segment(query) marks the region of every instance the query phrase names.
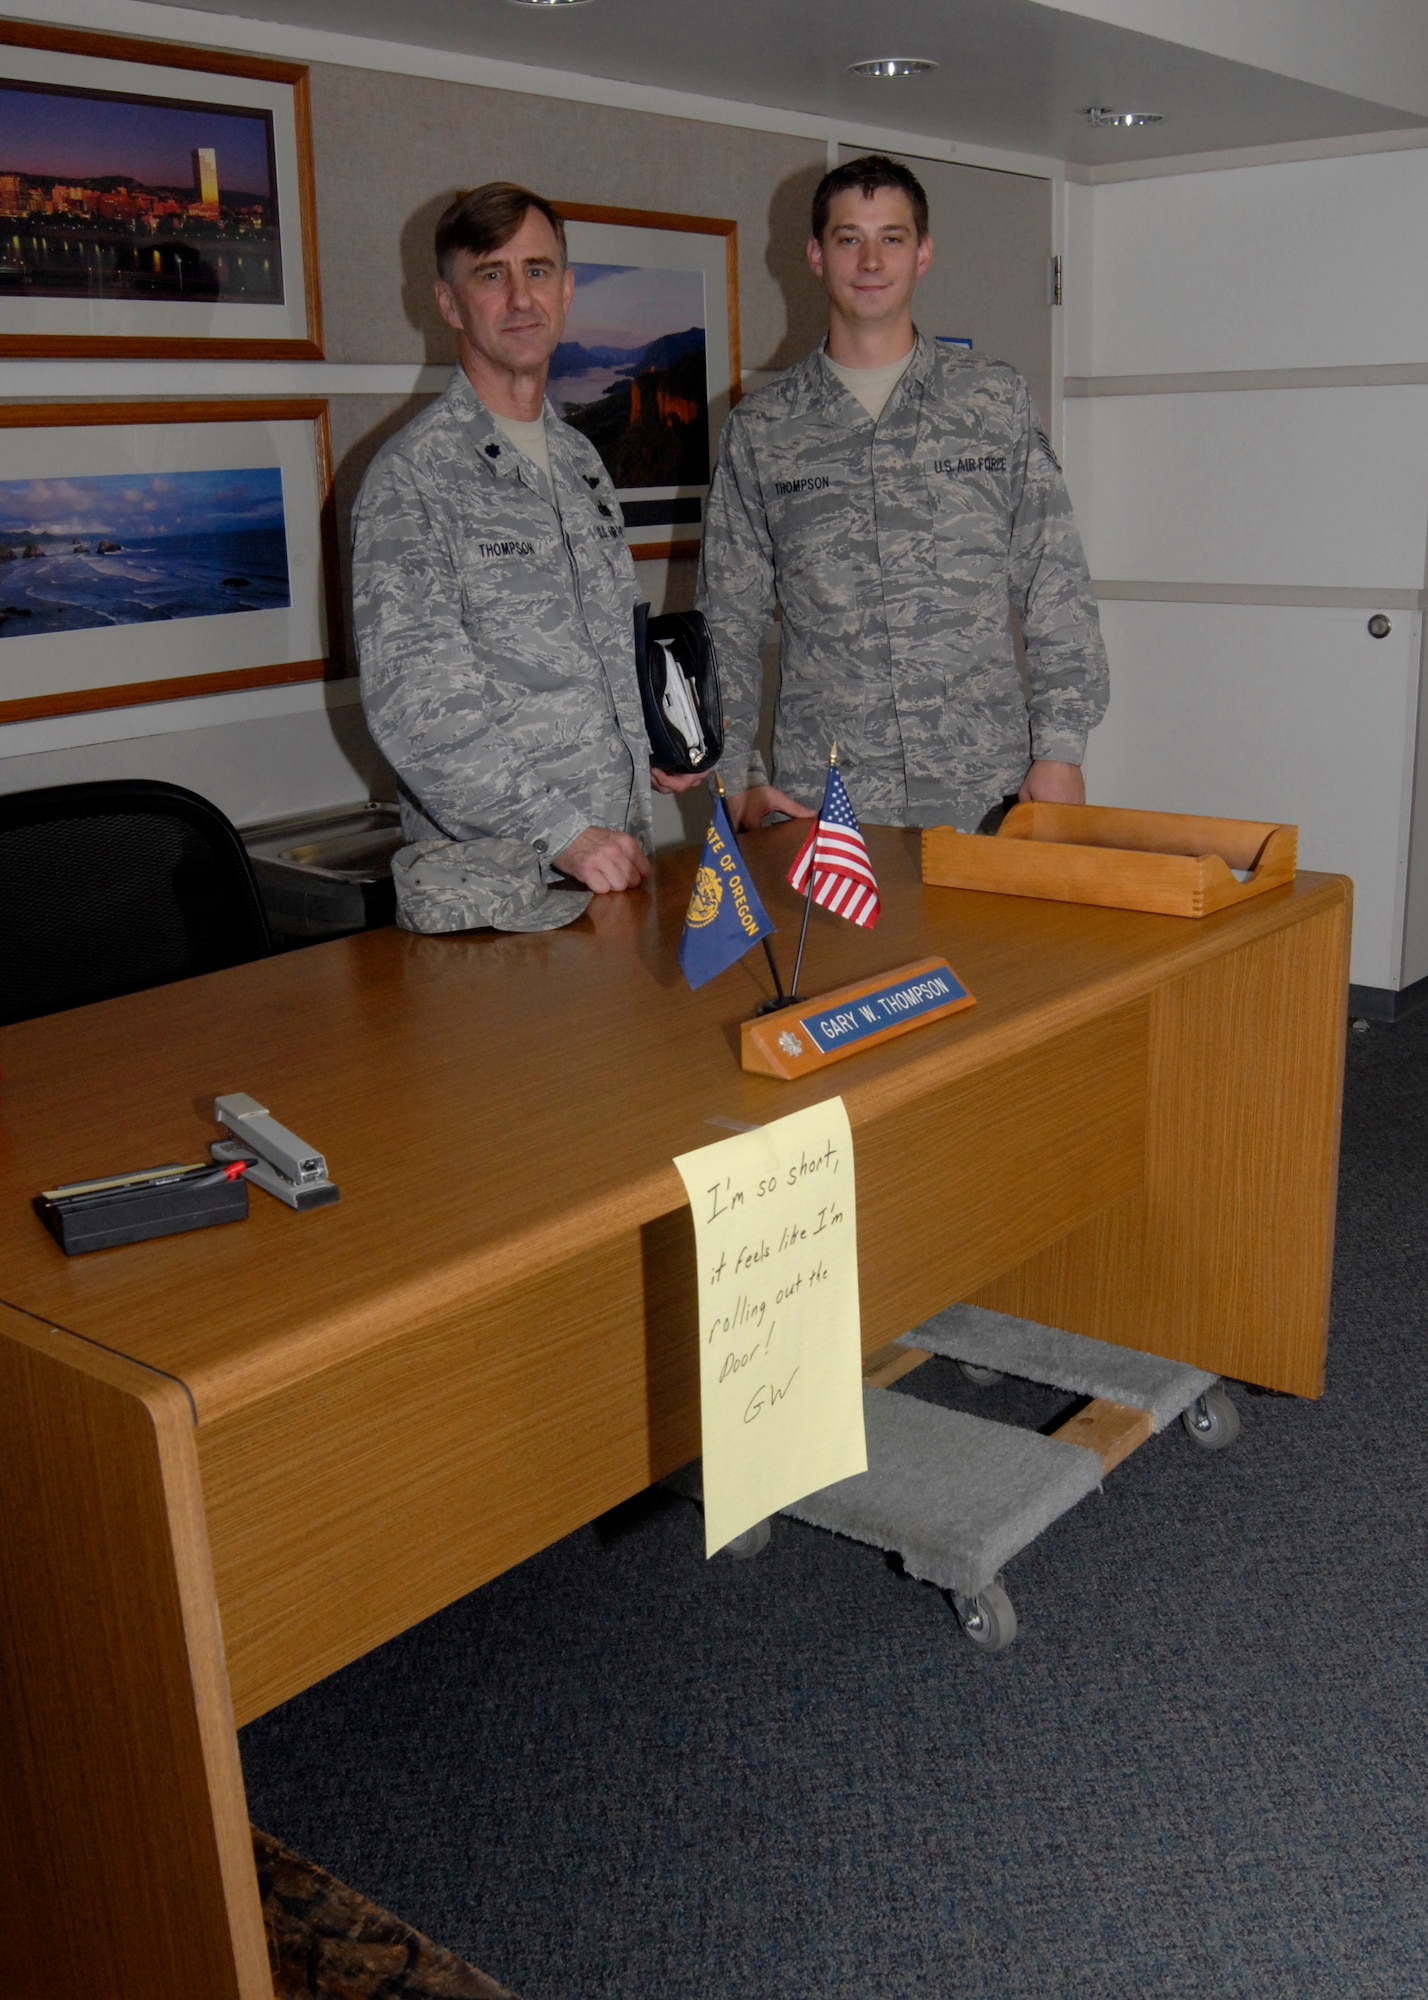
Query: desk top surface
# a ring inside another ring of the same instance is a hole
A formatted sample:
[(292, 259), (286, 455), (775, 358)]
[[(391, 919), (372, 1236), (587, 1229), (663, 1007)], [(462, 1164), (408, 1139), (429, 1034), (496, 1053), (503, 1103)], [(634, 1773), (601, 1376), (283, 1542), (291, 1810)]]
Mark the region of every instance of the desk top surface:
[[(658, 857), (650, 890), (598, 899), (576, 924), (555, 933), (421, 938), (390, 928), (0, 1031), (0, 1299), (184, 1380), (202, 1422), (340, 1357), (508, 1286), (684, 1204), (672, 1157), (836, 1092), (856, 1125), (1139, 995), (1199, 962), (1335, 905), (1347, 891), (1341, 878), (1309, 875), (1223, 914), (1193, 921), (924, 887), (915, 831), (868, 829), (885, 907), (870, 933), (814, 909), (802, 987), (814, 994), (931, 954), (945, 955), (979, 1004), (794, 1085), (743, 1073), (738, 1026), (773, 989), (761, 951), (691, 995), (678, 969), (677, 946), (697, 855), (693, 849)], [(30, 1196), (46, 1185), (168, 1160), (205, 1158), (214, 1094), (246, 1091), (326, 1156), (342, 1200), (299, 1216), (254, 1189), (247, 1223), (66, 1259), (30, 1209)], [(801, 905), (781, 883), (799, 831), (788, 825), (744, 838), (748, 866), (780, 931), (773, 944), (788, 977)]]

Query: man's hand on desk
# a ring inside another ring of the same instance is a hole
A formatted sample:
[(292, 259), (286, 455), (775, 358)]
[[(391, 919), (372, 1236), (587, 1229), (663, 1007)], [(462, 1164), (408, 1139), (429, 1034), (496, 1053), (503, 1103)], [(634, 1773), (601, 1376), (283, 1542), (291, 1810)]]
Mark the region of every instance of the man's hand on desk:
[(1086, 801), (1083, 775), (1080, 766), (1056, 760), (1039, 760), (1032, 763), (1018, 794), (1019, 803), (1035, 801), (1084, 805)]
[(763, 785), (730, 794), (726, 802), (729, 819), (735, 831), (759, 828), (769, 814), (780, 813), (792, 818), (815, 817), (814, 809), (799, 803), (771, 785)]
[(651, 766), (651, 780), (653, 788), (659, 792), (669, 794), (683, 793), (705, 782), (708, 773), (673, 774)]
[(650, 875), (650, 863), (639, 843), (626, 833), (592, 825), (587, 828), (553, 858), (553, 866), (598, 894), (617, 892), (636, 887)]

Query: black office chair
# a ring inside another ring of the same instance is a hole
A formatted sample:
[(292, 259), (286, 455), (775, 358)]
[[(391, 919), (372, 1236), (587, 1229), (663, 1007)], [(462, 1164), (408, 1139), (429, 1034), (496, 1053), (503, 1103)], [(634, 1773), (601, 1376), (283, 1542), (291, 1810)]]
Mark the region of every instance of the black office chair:
[(0, 797), (0, 1023), (12, 1023), (267, 956), (273, 945), (251, 864), (235, 828), (214, 805), (182, 787), (149, 780), (114, 780), (56, 786)]

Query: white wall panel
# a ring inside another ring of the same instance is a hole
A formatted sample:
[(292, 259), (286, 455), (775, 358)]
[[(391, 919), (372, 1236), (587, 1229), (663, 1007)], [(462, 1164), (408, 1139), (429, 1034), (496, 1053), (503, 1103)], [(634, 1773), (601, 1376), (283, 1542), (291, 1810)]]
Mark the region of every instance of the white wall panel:
[[(103, 779), (146, 778), (184, 785), (210, 800), (240, 826), (293, 813), (393, 795), (391, 775), (366, 732), (359, 705), (348, 705), (154, 733), (138, 733), (151, 711), (139, 708), (124, 713), (135, 718), (133, 734), (87, 742), (66, 742), (29, 754), (0, 756), (0, 793)], [(19, 732), (0, 732), (0, 743)]]
[(1091, 737), (1086, 764), (1088, 791), (1095, 802), (1297, 823), (1302, 867), (1349, 874), (1356, 884), (1352, 981), (1391, 990), (1400, 985), (1402, 915), (1421, 620), (1398, 616), (1391, 639), (1372, 641), (1361, 612), (1224, 606), (1112, 603), (1101, 612), (1112, 668), (1112, 698), (1107, 718)]
[(1093, 333), (1089, 360), (1083, 342), (1066, 372), (1109, 375), (1212, 370), (1272, 369), (1428, 361), (1428, 256), (1424, 256), (1424, 217), (1428, 210), (1428, 150), (1410, 150), (1100, 185), (1094, 189)]
[(1073, 182), (1064, 183), (1063, 299), (1061, 322), (1064, 373), (1072, 377), (1095, 373), (1094, 328), (1095, 216), (1105, 190)]
[(1093, 573), (1108, 578), (1422, 589), (1428, 518), (1428, 386), (1089, 398), (1094, 493), (1082, 519)]
[(1089, 551), (1092, 545), (1095, 493), (1095, 464), (1093, 450), (1098, 403), (1089, 399), (1070, 399), (1063, 404), (1061, 452), (1064, 475), (1083, 542)]
[(1404, 922), (1401, 983), (1405, 988), (1428, 976), (1428, 659), (1420, 669), (1419, 695)]

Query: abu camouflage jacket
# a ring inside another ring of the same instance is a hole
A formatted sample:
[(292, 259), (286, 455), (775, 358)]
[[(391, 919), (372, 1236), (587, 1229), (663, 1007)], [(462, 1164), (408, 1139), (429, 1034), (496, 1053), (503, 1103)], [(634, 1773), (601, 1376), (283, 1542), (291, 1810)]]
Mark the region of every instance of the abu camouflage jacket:
[[(883, 823), (975, 827), (990, 807), (1019, 787), (1034, 757), (1080, 763), (1088, 731), (1106, 710), (1109, 677), (1093, 593), (1061, 473), (1021, 377), (1008, 365), (937, 347), (920, 334), (912, 360), (876, 425), (828, 367), (821, 351), (740, 402), (727, 420), (708, 506), (698, 595), (718, 648), (726, 716), (725, 782), (732, 791), (765, 778), (754, 744), (759, 712), (762, 649), (776, 600), (782, 620), (773, 779), (782, 789), (814, 806), (821, 799), (831, 742), (859, 816)], [(1009, 597), (1021, 618), (1030, 684), (1029, 700), (1017, 667), (1008, 610)]]
[(371, 734), (399, 776), (407, 840), (506, 837), (534, 846), (545, 866), (587, 826), (601, 824), (650, 841), (649, 756), (634, 665), (632, 614), (637, 592), (618, 502), (601, 460), (583, 437), (545, 410), (555, 504), (536, 469), (499, 430), (458, 366), (444, 395), (383, 447), (366, 474), (354, 515), (353, 599), (364, 708)]

